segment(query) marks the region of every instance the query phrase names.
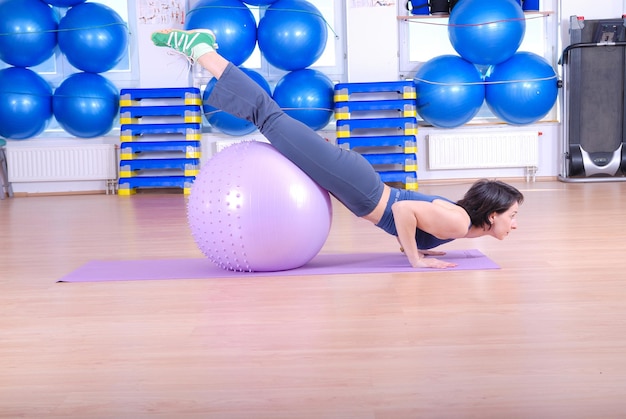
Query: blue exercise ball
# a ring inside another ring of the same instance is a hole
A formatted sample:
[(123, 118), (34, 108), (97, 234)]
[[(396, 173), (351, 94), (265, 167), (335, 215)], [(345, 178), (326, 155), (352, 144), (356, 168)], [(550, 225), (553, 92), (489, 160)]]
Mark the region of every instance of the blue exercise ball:
[(237, 66), (243, 64), (252, 54), (256, 46), (257, 29), (255, 17), (250, 10), (241, 0), (201, 0), (188, 12), (185, 29), (209, 29), (215, 34), (220, 54)]
[(552, 66), (542, 57), (536, 54), (528, 52), (519, 52), (508, 60), (493, 67), (490, 74), (485, 78), (486, 86), (486, 102), (491, 111), (499, 118), (508, 123), (515, 125), (523, 125), (532, 123), (544, 117), (552, 108), (557, 100), (558, 92), (558, 82), (556, 73)]
[(332, 82), (326, 75), (319, 71), (311, 69), (303, 69), (290, 72), (285, 75), (279, 80), (274, 89), (273, 98), (286, 114), (300, 121), (314, 130), (319, 130), (328, 124), (333, 114), (334, 101), (334, 86)]
[(524, 14), (520, 4), (513, 0), (462, 0), (453, 8), (450, 14), (448, 30), (449, 38), (454, 49), (465, 59), (477, 65), (493, 65), (507, 60), (516, 53), (523, 40), (526, 26)]
[(74, 74), (65, 79), (55, 91), (53, 97), (53, 112), (57, 121), (65, 131), (77, 137), (84, 138), (91, 138), (107, 134), (112, 128), (119, 109), (119, 90), (111, 81), (99, 74), (83, 72)]
[[(228, 135), (235, 136), (242, 136), (254, 132), (257, 128), (253, 123), (220, 110), (208, 104), (208, 99), (217, 81), (214, 77), (207, 85), (203, 93), (203, 112), (208, 123), (214, 128)], [(271, 89), (269, 83), (264, 79), (262, 75), (255, 71), (241, 67), (239, 68), (264, 89), (271, 96)]]
[(484, 101), (485, 89), (481, 75), (475, 65), (456, 55), (442, 55), (429, 60), (420, 67), (413, 78), (416, 89), (417, 103), (417, 112), (427, 123), (440, 128), (452, 128), (460, 126), (470, 121), (480, 109)]
[(128, 46), (128, 32), (127, 25), (112, 8), (98, 3), (83, 3), (70, 8), (59, 24), (59, 47), (71, 65), (80, 70), (95, 73), (105, 72), (114, 68), (122, 59), (127, 52)]
[(31, 67), (42, 63), (51, 57), (57, 44), (58, 19), (52, 8), (47, 4), (39, 0), (5, 0), (0, 2), (0, 51), (0, 60), (17, 67)]
[(41, 76), (29, 69), (13, 67), (0, 70), (0, 136), (6, 138), (20, 140), (34, 137), (44, 131), (52, 117), (52, 88)]
[(276, 2), (278, 0), (244, 0), (244, 3), (255, 6), (266, 6)]
[(43, 0), (47, 3), (53, 6), (65, 8), (72, 7), (85, 2), (87, 0)]
[(309, 67), (319, 59), (325, 50), (328, 34), (325, 20), (319, 10), (312, 4), (304, 0), (280, 0), (269, 6), (259, 23), (258, 34), (258, 41), (261, 52), (268, 62), (275, 67), (287, 71), (299, 70)]

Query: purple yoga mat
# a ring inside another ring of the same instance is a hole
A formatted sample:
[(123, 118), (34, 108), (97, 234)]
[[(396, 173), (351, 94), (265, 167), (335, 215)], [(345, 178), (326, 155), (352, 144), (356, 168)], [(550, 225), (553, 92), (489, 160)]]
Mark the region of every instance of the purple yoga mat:
[(184, 259), (134, 260), (112, 261), (91, 261), (58, 280), (58, 282), (94, 282), (109, 281), (154, 280), (229, 278), (247, 278), (251, 277), (325, 275), (406, 272), (500, 269), (498, 265), (477, 250), (453, 250), (438, 259), (445, 260), (457, 263), (457, 267), (445, 269), (412, 268), (403, 254), (395, 253), (320, 254), (304, 266), (293, 270), (274, 272), (234, 272), (221, 269), (207, 259), (200, 258)]

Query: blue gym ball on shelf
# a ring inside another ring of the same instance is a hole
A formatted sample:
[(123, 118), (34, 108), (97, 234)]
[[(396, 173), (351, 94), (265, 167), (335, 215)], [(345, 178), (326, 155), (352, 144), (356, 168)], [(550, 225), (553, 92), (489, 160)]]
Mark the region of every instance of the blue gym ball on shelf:
[(241, 0), (200, 0), (188, 13), (184, 29), (209, 29), (215, 34), (219, 48), (219, 53), (238, 67), (250, 58), (256, 46), (257, 38), (257, 30), (256, 21), (252, 12)]
[(119, 92), (117, 88), (110, 80), (99, 74), (83, 72), (74, 74), (65, 79), (55, 91), (53, 98), (53, 112), (57, 121), (65, 131), (79, 138), (91, 138), (107, 134), (112, 128), (119, 109)]
[(52, 89), (46, 80), (30, 69), (15, 67), (8, 67), (0, 71), (0, 137), (18, 140), (27, 139), (36, 136), (44, 131), (52, 117)]
[(481, 75), (475, 65), (456, 55), (442, 55), (429, 60), (420, 67), (414, 77), (414, 83), (416, 87), (417, 103), (417, 112), (426, 122), (440, 128), (454, 128), (469, 122), (479, 111), (484, 101), (485, 89)]
[(491, 72), (485, 79), (486, 85), (486, 102), (491, 111), (499, 118), (508, 123), (515, 125), (523, 125), (532, 123), (542, 118), (551, 110), (555, 103), (558, 95), (557, 76), (552, 66), (542, 56), (529, 52), (518, 52), (509, 60), (492, 67)]
[(274, 89), (273, 98), (288, 115), (302, 122), (314, 130), (319, 130), (328, 124), (333, 114), (334, 104), (334, 86), (331, 80), (322, 72), (312, 69), (303, 69), (289, 72), (279, 80)]
[(39, 0), (2, 0), (0, 4), (0, 59), (8, 64), (19, 67), (31, 67), (41, 64), (52, 56), (57, 45), (57, 39), (58, 19), (52, 8)]
[(309, 67), (319, 59), (325, 50), (328, 34), (325, 20), (319, 10), (306, 0), (279, 0), (268, 7), (264, 15), (259, 22), (258, 33), (258, 39), (259, 49), (268, 62), (275, 67), (287, 71), (299, 70)]
[(105, 72), (111, 70), (122, 60), (128, 49), (128, 29), (125, 22), (121, 18), (112, 8), (98, 3), (83, 3), (70, 8), (59, 24), (59, 47), (71, 65), (80, 70), (95, 73)]
[(526, 26), (525, 16), (519, 2), (512, 0), (462, 0), (455, 5), (450, 14), (448, 30), (450, 42), (457, 53), (465, 59), (477, 65), (492, 65), (505, 61), (514, 55), (520, 46), (524, 37)]

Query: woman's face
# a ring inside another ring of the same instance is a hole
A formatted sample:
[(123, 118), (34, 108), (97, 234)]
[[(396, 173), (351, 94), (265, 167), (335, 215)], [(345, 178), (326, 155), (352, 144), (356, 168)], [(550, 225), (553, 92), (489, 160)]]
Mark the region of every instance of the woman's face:
[(511, 231), (517, 229), (517, 225), (516, 216), (518, 212), (519, 204), (516, 202), (506, 211), (502, 213), (493, 213), (490, 218), (492, 221), (492, 225), (490, 231), (492, 236), (500, 240), (506, 238)]

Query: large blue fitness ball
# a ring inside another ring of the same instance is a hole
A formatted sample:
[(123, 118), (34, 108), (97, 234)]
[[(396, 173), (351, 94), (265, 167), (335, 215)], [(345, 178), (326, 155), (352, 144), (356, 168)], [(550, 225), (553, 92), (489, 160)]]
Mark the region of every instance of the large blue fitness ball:
[(414, 83), (416, 87), (417, 103), (417, 112), (425, 121), (436, 127), (445, 128), (454, 128), (469, 122), (480, 109), (484, 101), (485, 91), (480, 72), (473, 64), (456, 55), (443, 55), (429, 60), (419, 68), (414, 77)]
[(33, 137), (41, 133), (46, 127), (52, 116), (52, 89), (48, 83), (36, 73), (28, 69), (16, 67), (10, 67), (0, 71), (0, 137), (19, 140)]
[(319, 10), (310, 3), (304, 0), (280, 0), (270, 5), (259, 23), (258, 34), (259, 49), (270, 64), (280, 69), (287, 71), (299, 70), (310, 66), (317, 61), (325, 50), (328, 34), (325, 20)]
[(247, 4), (255, 6), (266, 6), (273, 3), (277, 1), (278, 0), (245, 0), (244, 2)]
[(53, 6), (66, 8), (68, 7), (72, 7), (79, 4), (83, 3), (87, 0), (43, 0), (47, 3)]
[(448, 30), (451, 43), (455, 50), (465, 59), (475, 64), (482, 65), (492, 65), (505, 61), (514, 55), (521, 44), (525, 33), (526, 24), (523, 11), (518, 2), (514, 0), (462, 0), (454, 7), (450, 15)]
[(318, 130), (326, 126), (332, 117), (334, 105), (333, 99), (334, 89), (333, 83), (326, 75), (319, 71), (311, 69), (304, 69), (289, 72), (279, 80), (274, 89), (273, 98), (283, 110), (287, 114), (300, 121), (314, 130)]
[(54, 93), (53, 100), (53, 106), (54, 116), (63, 129), (74, 136), (82, 138), (92, 138), (106, 134), (111, 130), (119, 109), (119, 95), (117, 87), (106, 78), (98, 74), (90, 73), (75, 73), (64, 80)]
[(2, 0), (0, 4), (0, 59), (11, 65), (21, 67), (31, 67), (42, 63), (52, 56), (57, 43), (58, 20), (52, 8), (47, 4), (39, 0)]
[(185, 29), (210, 29), (215, 34), (220, 54), (237, 66), (241, 65), (250, 57), (256, 46), (257, 29), (255, 17), (250, 10), (241, 0), (200, 0), (188, 13)]
[[(220, 110), (208, 104), (208, 99), (217, 81), (214, 77), (207, 85), (203, 93), (203, 112), (206, 119), (212, 127), (228, 135), (235, 136), (241, 136), (251, 133), (257, 129), (253, 123)], [(240, 69), (245, 73), (264, 89), (271, 96), (271, 89), (269, 84), (258, 72), (241, 67)]]
[(59, 46), (71, 65), (80, 70), (95, 73), (105, 72), (114, 68), (122, 59), (127, 52), (128, 44), (128, 32), (127, 25), (115, 11), (109, 7), (98, 3), (84, 3), (70, 8), (59, 24)]
[(488, 106), (495, 115), (504, 121), (516, 125), (530, 124), (542, 118), (551, 110), (556, 101), (558, 93), (557, 76), (552, 66), (541, 56), (528, 52), (519, 52), (506, 61), (493, 67), (491, 74), (485, 78), (486, 86), (486, 101)]

